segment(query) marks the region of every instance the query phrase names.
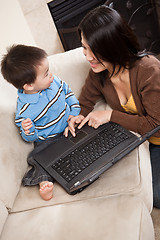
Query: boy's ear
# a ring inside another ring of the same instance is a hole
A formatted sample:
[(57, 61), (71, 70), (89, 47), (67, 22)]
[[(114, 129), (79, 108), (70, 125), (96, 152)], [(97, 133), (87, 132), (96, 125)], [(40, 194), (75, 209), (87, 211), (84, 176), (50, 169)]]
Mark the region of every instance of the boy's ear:
[(29, 91), (33, 90), (33, 88), (32, 84), (24, 84), (23, 87), (24, 90)]

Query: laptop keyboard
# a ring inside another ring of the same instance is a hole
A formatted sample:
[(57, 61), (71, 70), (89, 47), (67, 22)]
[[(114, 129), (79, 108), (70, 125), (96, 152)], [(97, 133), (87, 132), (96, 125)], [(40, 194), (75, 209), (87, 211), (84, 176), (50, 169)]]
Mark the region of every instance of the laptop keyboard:
[(52, 165), (52, 168), (57, 172), (68, 182), (69, 182), (80, 173), (90, 165), (102, 156), (111, 149), (118, 145), (119, 144), (123, 141), (128, 138), (128, 136), (119, 126), (115, 124), (116, 125), (112, 125), (112, 128), (106, 129), (101, 132), (93, 138), (86, 144), (77, 148), (64, 158), (60, 158), (57, 162)]

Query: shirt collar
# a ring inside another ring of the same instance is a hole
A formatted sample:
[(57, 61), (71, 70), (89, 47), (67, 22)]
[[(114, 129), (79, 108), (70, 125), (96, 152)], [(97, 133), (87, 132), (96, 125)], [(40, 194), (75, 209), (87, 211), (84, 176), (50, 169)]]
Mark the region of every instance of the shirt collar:
[(40, 93), (43, 91), (33, 94), (27, 94), (23, 93), (23, 90), (18, 90), (18, 96), (21, 102), (27, 103), (25, 102), (30, 103), (37, 103), (39, 99), (40, 95)]

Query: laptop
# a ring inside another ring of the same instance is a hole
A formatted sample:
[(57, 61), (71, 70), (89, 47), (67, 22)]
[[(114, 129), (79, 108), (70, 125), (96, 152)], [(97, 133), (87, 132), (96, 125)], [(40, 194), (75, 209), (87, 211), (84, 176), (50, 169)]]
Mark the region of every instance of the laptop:
[(140, 137), (129, 131), (120, 125), (112, 122), (109, 122), (96, 129), (88, 126), (88, 124), (84, 125), (80, 130), (76, 129), (76, 137), (70, 136), (66, 138), (62, 134), (55, 142), (51, 142), (49, 145), (39, 152), (34, 155), (34, 158), (69, 194), (75, 194), (81, 191), (92, 183), (104, 173), (108, 169), (125, 156), (153, 135), (156, 131), (160, 130), (160, 126), (157, 127), (143, 136)]

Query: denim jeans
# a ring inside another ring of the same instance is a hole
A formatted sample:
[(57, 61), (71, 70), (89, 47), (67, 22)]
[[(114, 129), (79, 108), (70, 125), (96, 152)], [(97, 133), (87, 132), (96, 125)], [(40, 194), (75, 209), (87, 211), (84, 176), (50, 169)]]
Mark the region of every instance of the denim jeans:
[(24, 176), (22, 180), (22, 184), (25, 186), (30, 186), (37, 185), (42, 182), (45, 181), (49, 181), (54, 182), (54, 180), (39, 164), (35, 161), (34, 156), (35, 153), (38, 153), (48, 146), (48, 145), (52, 143), (52, 144), (57, 141), (57, 139), (62, 135), (60, 134), (59, 134), (51, 140), (47, 140), (43, 142), (37, 143), (34, 144), (35, 148), (34, 149), (28, 156), (27, 161), (29, 165), (31, 168)]
[(160, 145), (155, 145), (150, 143), (149, 146), (151, 162), (152, 170), (152, 174), (153, 190), (153, 203), (154, 207), (159, 208), (160, 208)]

